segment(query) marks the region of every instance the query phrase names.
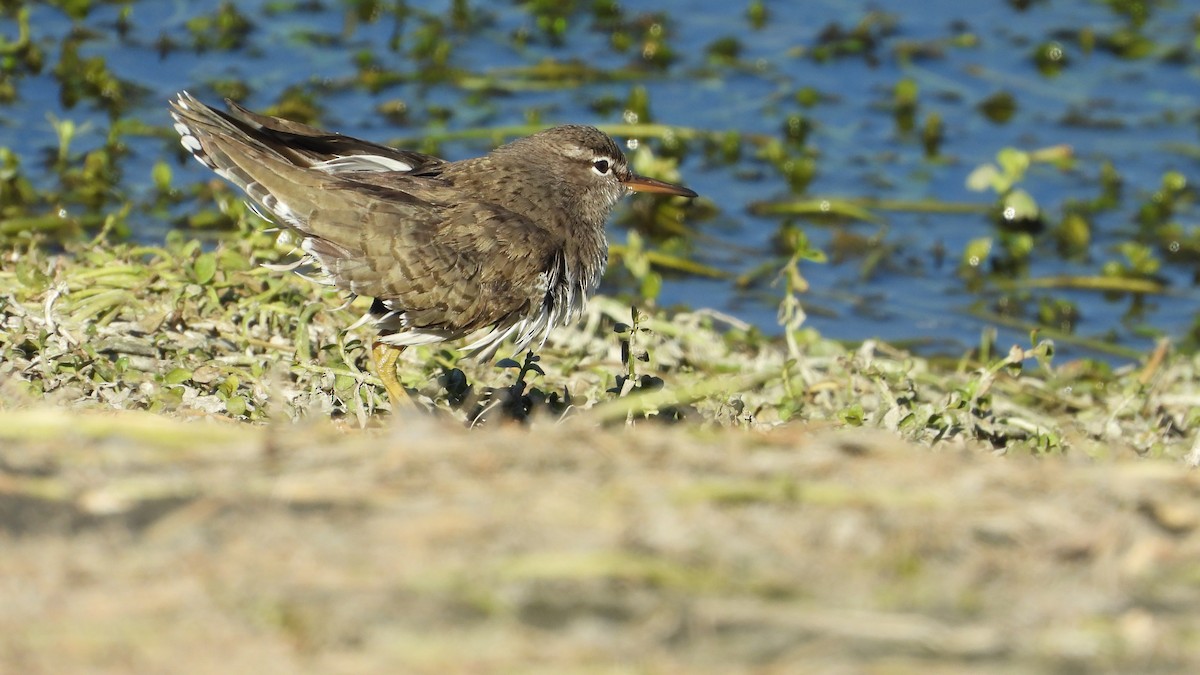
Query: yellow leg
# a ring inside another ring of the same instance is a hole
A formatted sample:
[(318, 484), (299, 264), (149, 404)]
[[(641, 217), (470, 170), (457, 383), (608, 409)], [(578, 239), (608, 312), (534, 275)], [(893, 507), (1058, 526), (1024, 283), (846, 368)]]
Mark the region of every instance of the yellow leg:
[(405, 347), (386, 344), (377, 340), (372, 347), (372, 355), (376, 371), (387, 391), (394, 410), (405, 405), (411, 406), (415, 404), (397, 378), (396, 364)]

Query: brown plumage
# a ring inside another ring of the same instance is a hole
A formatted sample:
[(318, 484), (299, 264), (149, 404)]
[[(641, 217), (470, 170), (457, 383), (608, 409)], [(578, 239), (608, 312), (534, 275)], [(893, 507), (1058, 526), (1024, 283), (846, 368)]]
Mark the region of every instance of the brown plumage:
[[(385, 146), (250, 111), (228, 100), (229, 112), (215, 110), (183, 91), (170, 105), (183, 146), (206, 166), (244, 191), (261, 215), (298, 233), (305, 260), (319, 268), (322, 280), (354, 294), (375, 298), (370, 315), (380, 332), (379, 342), (395, 347), (472, 337), (465, 350), (489, 359), (505, 338), (513, 337), (517, 351), (545, 338), (554, 325), (572, 322), (600, 281), (608, 256), (604, 225), (613, 206), (629, 189), (693, 197), (692, 190), (632, 174), (617, 143), (592, 126), (560, 126), (506, 144), (481, 157), (454, 162)], [(394, 369), (395, 354), (386, 366)]]

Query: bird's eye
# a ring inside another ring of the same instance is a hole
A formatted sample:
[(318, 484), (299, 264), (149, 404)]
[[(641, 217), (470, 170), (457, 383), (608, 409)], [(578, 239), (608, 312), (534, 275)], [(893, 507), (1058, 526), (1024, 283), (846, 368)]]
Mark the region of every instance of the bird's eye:
[(610, 164), (608, 160), (604, 159), (598, 159), (594, 161), (593, 166), (594, 169), (597, 173), (602, 175), (608, 173), (610, 168)]

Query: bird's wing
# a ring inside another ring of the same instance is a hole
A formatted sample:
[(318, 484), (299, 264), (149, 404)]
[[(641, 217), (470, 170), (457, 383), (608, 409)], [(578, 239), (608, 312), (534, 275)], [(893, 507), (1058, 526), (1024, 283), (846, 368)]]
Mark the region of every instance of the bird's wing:
[(182, 135), (195, 134), (197, 126), (214, 132), (238, 137), (245, 142), (256, 144), (277, 154), (296, 165), (315, 168), (331, 173), (354, 171), (392, 171), (425, 174), (435, 173), (446, 160), (420, 153), (397, 149), (276, 117), (255, 113), (230, 100), (225, 100), (230, 112), (223, 112), (201, 102), (186, 92), (181, 92), (171, 104), (173, 117), (185, 128), (179, 130)]
[[(359, 185), (361, 201), (370, 201), (372, 192), (381, 189), (353, 181), (353, 177), (410, 176), (408, 172), (384, 170), (380, 165), (399, 160), (397, 156), (377, 161), (374, 169), (359, 171), (330, 170), (327, 158), (313, 165), (310, 151), (281, 143), (282, 134), (294, 133), (283, 128), (305, 131), (288, 140), (319, 139), (306, 133), (311, 127), (254, 114), (239, 108), (236, 117), (211, 108), (183, 92), (172, 104), (172, 113), (183, 145), (200, 162), (244, 191), (265, 216), (304, 235), (343, 246), (354, 238), (357, 218), (347, 217), (342, 221), (313, 215), (325, 205), (325, 191), (349, 185)], [(405, 220), (416, 220), (428, 208), (424, 201), (403, 192), (389, 189), (387, 196)], [(412, 177), (413, 181), (435, 186), (437, 179)], [(348, 139), (359, 144), (357, 148), (384, 147)], [(261, 125), (268, 123), (281, 128), (271, 129)], [(363, 203), (345, 205), (362, 209)]]
[(431, 329), (458, 337), (492, 325), (512, 323), (539, 311), (560, 267), (562, 244), (552, 234), (519, 215), (495, 205), (470, 202), (429, 204), (416, 218), (399, 197), (406, 192), (391, 196), (377, 192), (366, 200), (360, 187), (347, 185), (343, 199), (325, 200), (325, 205), (311, 217), (323, 221), (310, 229), (328, 231), (332, 223), (352, 223), (353, 240), (338, 235), (336, 246), (327, 246), (328, 241), (315, 241), (307, 248), (337, 286), (356, 294), (379, 299), (410, 330)]

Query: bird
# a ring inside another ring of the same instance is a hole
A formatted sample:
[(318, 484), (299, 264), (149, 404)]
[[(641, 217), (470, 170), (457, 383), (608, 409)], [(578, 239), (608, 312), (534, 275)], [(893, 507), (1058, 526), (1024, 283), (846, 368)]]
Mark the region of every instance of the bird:
[(505, 341), (512, 338), (514, 354), (544, 343), (554, 327), (575, 321), (599, 284), (609, 256), (605, 224), (616, 203), (630, 191), (695, 198), (697, 193), (685, 187), (634, 173), (616, 141), (595, 127), (583, 125), (555, 126), (512, 141), (478, 157), (453, 161), (360, 139), (278, 117), (256, 113), (226, 98), (226, 111), (215, 109), (182, 90), (168, 105), (182, 146), (200, 163), (244, 192), (256, 214), (295, 234), (301, 255), (289, 268), (306, 267), (314, 280), (372, 300), (369, 311), (350, 329), (371, 323), (377, 332), (369, 355), (394, 407), (409, 396), (397, 378), (397, 360), (408, 346), (464, 340), (461, 350), (469, 357), (490, 360)]

